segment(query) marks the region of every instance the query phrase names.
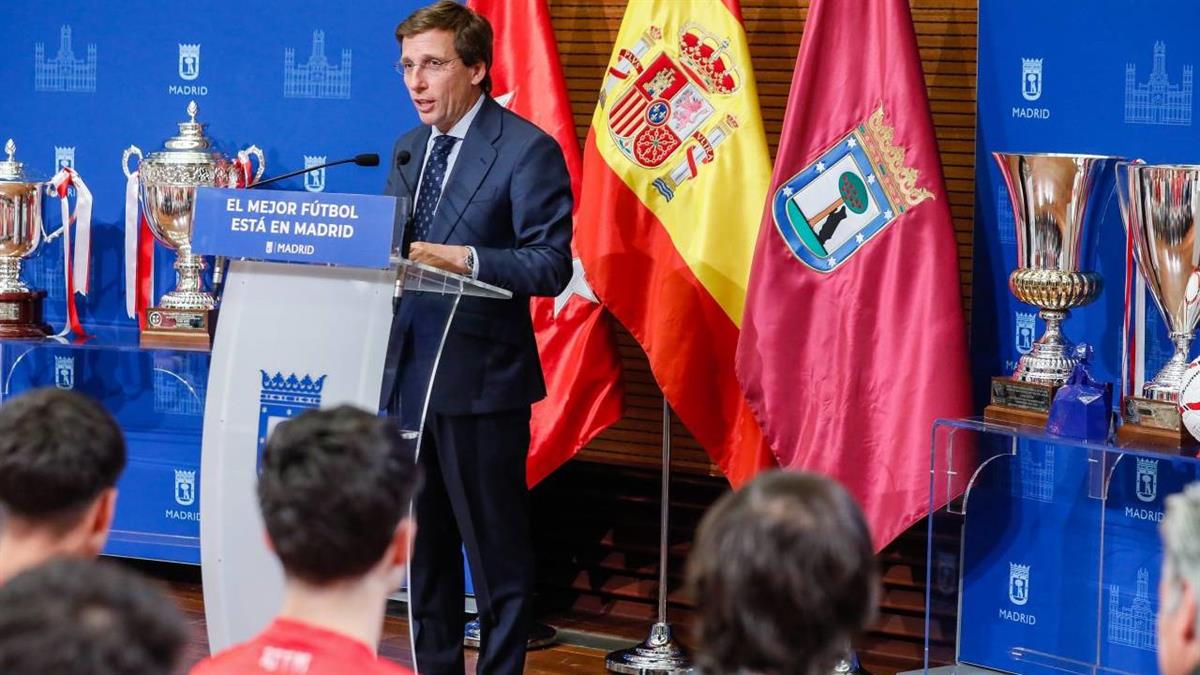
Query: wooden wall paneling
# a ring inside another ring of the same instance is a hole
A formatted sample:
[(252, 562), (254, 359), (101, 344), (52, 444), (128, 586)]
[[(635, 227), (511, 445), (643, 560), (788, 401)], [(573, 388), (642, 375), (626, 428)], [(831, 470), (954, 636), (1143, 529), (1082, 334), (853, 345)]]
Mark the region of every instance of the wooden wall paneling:
[[(653, 492), (661, 454), (661, 395), (641, 349), (626, 331), (617, 329), (627, 396), (627, 414), (580, 453), (579, 460), (550, 482), (556, 485), (578, 481), (605, 488), (582, 502), (577, 489), (546, 491), (562, 502), (553, 510), (571, 514), (571, 503), (596, 511), (609, 523), (593, 523), (590, 530), (605, 531), (586, 554), (572, 547), (576, 567), (567, 583), (559, 576), (552, 597), (572, 587), (575, 601), (609, 614), (649, 617), (647, 608), (653, 608), (654, 576), (644, 557), (655, 546), (657, 518), (649, 517), (650, 529), (613, 535), (622, 525), (614, 519), (621, 510), (605, 511), (627, 497), (635, 484)], [(972, 239), (974, 204), (977, 0), (910, 0), (959, 252), (963, 307), (970, 312)], [(626, 5), (625, 0), (548, 0), (564, 68), (579, 142), (586, 137), (601, 82)], [(796, 57), (807, 14), (808, 0), (741, 0), (770, 153), (776, 152)], [(908, 667), (919, 661), (922, 618), (918, 616), (924, 576), (924, 526), (905, 535), (881, 555), (886, 589), (881, 620), (863, 644), (873, 662)], [(673, 472), (688, 484), (694, 507), (725, 490), (718, 471), (684, 427), (676, 421), (672, 430)], [(672, 588), (677, 589), (679, 569), (690, 535), (688, 519), (677, 525), (672, 537), (683, 537), (672, 551)], [(934, 642), (936, 656), (952, 657), (953, 621)], [(570, 567), (558, 553), (553, 568)], [(622, 554), (621, 545), (642, 541)], [(686, 611), (686, 600), (679, 599), (681, 611)], [(595, 555), (596, 567), (585, 569)]]

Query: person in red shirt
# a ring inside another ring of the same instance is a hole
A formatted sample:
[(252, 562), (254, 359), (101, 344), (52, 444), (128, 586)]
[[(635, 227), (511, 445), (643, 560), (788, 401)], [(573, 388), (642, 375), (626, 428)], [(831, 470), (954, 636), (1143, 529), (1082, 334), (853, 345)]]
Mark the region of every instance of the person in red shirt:
[(405, 674), (410, 671), (376, 656), (388, 595), (401, 585), (415, 526), (409, 515), (409, 505), (420, 485), (420, 473), (415, 463), (412, 445), (401, 438), (395, 423), (347, 405), (331, 409), (308, 411), (277, 426), (265, 446), (257, 491), (269, 541), (285, 572), (284, 606), (274, 622), (257, 637), (198, 663), (190, 675), (273, 673), (286, 675)]

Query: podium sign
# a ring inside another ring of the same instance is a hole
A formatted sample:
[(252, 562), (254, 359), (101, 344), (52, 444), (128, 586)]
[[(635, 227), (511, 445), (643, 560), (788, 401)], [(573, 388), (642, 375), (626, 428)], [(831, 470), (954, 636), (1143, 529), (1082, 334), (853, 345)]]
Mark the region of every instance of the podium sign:
[(193, 239), (193, 251), (198, 254), (281, 262), (317, 263), (362, 268), (385, 269), (389, 267), (396, 201), (394, 197), (368, 195), (316, 193), (289, 191), (199, 188), (196, 197)]

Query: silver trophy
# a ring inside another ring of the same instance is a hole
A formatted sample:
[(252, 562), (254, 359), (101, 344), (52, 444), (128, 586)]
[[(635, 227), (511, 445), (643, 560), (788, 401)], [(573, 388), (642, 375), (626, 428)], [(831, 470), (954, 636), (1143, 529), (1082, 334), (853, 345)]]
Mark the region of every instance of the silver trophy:
[(1109, 184), (1101, 177), (1115, 165), (1117, 158), (1104, 156), (1044, 153), (993, 153), (1003, 175), (1013, 208), (1017, 245), (1017, 268), (1009, 277), (1010, 291), (1021, 301), (1038, 307), (1047, 328), (1028, 353), (1021, 357), (1011, 378), (994, 378), (989, 416), (996, 406), (1046, 415), (1055, 388), (1064, 384), (1077, 360), (1061, 329), (1070, 309), (1089, 304), (1097, 298), (1102, 287), (1102, 277), (1089, 270), (1103, 205), (1098, 203), (1102, 186)]
[(0, 162), (0, 337), (43, 337), (51, 332), (42, 319), (42, 304), (47, 292), (28, 288), (20, 279), (21, 261), (35, 252), (43, 237), (42, 208), (42, 189), (47, 183), (27, 176), (22, 163), (15, 159), (16, 145), (10, 138), (4, 148), (7, 158)]
[(1144, 385), (1141, 397), (1127, 397), (1122, 407), (1126, 422), (1169, 432), (1173, 435), (1180, 433), (1179, 416), (1176, 407), (1197, 322), (1200, 317), (1200, 274), (1196, 271), (1200, 256), (1200, 243), (1197, 239), (1197, 225), (1200, 220), (1200, 165), (1149, 165), (1127, 162), (1119, 162), (1117, 182), (1123, 222), (1132, 239), (1138, 269), (1166, 324), (1175, 348), (1174, 355), (1152, 380)]
[[(201, 274), (206, 265), (202, 257), (191, 252), (195, 195), (197, 187), (235, 187), (241, 168), (233, 161), (213, 149), (211, 141), (204, 134), (204, 125), (196, 122), (197, 106), (193, 100), (186, 108), (190, 121), (179, 123), (179, 134), (167, 140), (163, 149), (143, 158), (142, 151), (135, 144), (126, 149), (122, 158), (122, 166), (127, 178), (132, 174), (128, 158), (138, 156), (139, 199), (149, 227), (157, 240), (178, 253), (174, 268), (177, 273), (176, 288), (162, 296), (158, 306), (147, 311), (147, 330), (160, 333), (166, 339), (150, 341), (181, 344), (207, 344), (206, 336), (211, 329), (208, 313), (215, 308), (215, 297), (204, 288)], [(252, 183), (262, 176), (265, 166), (265, 159), (261, 150), (251, 145), (244, 154), (256, 157), (258, 164)]]

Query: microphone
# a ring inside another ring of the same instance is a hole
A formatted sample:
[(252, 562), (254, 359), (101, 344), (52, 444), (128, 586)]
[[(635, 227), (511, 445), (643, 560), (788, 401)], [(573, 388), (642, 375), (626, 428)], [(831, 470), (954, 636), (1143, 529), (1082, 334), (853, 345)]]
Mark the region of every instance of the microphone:
[(379, 155), (374, 153), (358, 154), (354, 157), (338, 160), (291, 172), (264, 180), (258, 182), (248, 186), (248, 188), (258, 188), (268, 184), (328, 167), (349, 163), (353, 163), (359, 166), (370, 167), (379, 166)]

